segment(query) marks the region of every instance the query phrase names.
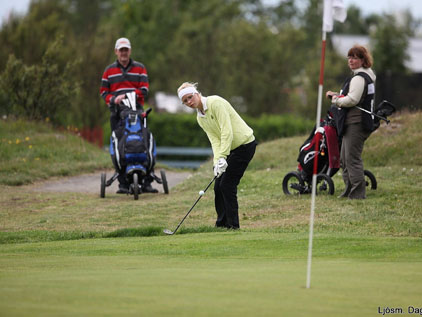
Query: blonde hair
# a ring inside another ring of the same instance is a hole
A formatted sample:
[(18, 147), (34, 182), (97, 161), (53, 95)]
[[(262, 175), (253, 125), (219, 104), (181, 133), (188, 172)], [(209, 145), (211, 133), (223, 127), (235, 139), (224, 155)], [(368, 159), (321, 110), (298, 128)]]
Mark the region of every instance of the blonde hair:
[(177, 93), (178, 92), (183, 89), (187, 87), (195, 87), (193, 88), (197, 89), (198, 83), (185, 82), (177, 89)]

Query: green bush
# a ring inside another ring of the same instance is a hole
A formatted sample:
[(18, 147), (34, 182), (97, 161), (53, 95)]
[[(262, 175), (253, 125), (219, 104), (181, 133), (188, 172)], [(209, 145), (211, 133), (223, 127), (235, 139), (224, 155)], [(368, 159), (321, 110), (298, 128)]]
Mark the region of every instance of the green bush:
[(287, 137), (299, 135), (309, 133), (312, 129), (315, 123), (311, 120), (302, 118), (303, 117), (288, 114), (286, 115), (279, 115), (263, 114), (259, 118), (247, 117), (247, 116), (243, 118), (254, 131), (254, 134), (258, 142), (268, 141), (283, 137)]
[[(197, 122), (195, 114), (178, 114), (160, 113), (152, 112), (148, 119), (148, 126), (156, 141), (157, 146), (203, 147), (209, 147), (210, 144), (205, 133), (200, 127)], [(254, 134), (258, 142), (273, 140), (278, 138), (310, 133), (314, 125), (314, 121), (290, 114), (284, 115), (276, 115), (264, 114), (257, 118), (242, 115), (243, 118), (254, 131)], [(108, 120), (103, 126), (104, 132), (104, 144), (109, 144), (111, 131)]]
[[(153, 134), (158, 146), (177, 146), (200, 147), (209, 147), (210, 144), (206, 135), (202, 129), (198, 125), (195, 114), (178, 114), (157, 113), (150, 115), (149, 126), (150, 130)], [(285, 137), (309, 133), (315, 122), (297, 116), (287, 115), (269, 115), (265, 114), (257, 118), (243, 116), (248, 125), (253, 129), (257, 140), (261, 142), (276, 139), (281, 137)]]
[(158, 146), (177, 146), (200, 147), (209, 147), (210, 144), (206, 135), (196, 121), (196, 115), (192, 114), (179, 114), (155, 113), (149, 117), (149, 128), (153, 135)]
[(72, 76), (72, 72), (78, 65), (77, 61), (68, 62), (64, 65), (60, 65), (59, 54), (63, 46), (62, 41), (62, 37), (58, 37), (48, 48), (45, 53), (40, 64), (27, 65), (20, 59), (11, 54), (8, 59), (5, 70), (0, 75), (0, 102), (5, 105), (0, 112), (0, 114), (12, 114), (16, 117), (32, 120), (41, 121), (47, 118), (53, 125), (58, 126), (65, 124), (67, 113), (70, 107), (70, 101), (77, 98), (79, 91), (79, 82), (74, 80)]

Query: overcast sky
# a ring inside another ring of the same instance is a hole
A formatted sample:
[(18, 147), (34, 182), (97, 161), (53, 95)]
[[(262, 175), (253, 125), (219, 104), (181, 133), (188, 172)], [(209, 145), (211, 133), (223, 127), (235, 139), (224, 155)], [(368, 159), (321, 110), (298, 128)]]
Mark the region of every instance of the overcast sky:
[[(405, 9), (410, 9), (415, 18), (422, 18), (422, 0), (343, 0), (346, 6), (347, 7), (353, 4), (360, 8), (364, 15), (367, 15), (371, 13), (390, 13)], [(25, 14), (29, 6), (30, 0), (0, 0), (0, 25), (6, 20), (12, 10), (16, 12)], [(264, 0), (265, 2), (274, 3), (280, 0)]]
[(12, 10), (16, 12), (22, 13), (26, 13), (27, 10), (30, 2), (30, 0), (0, 0), (0, 26), (2, 25), (5, 20), (7, 20), (7, 19), (9, 15)]
[(381, 14), (382, 13), (390, 13), (395, 12), (399, 10), (410, 9), (414, 18), (422, 18), (422, 0), (342, 0), (347, 8), (352, 4), (360, 8), (364, 15), (367, 15), (373, 13)]

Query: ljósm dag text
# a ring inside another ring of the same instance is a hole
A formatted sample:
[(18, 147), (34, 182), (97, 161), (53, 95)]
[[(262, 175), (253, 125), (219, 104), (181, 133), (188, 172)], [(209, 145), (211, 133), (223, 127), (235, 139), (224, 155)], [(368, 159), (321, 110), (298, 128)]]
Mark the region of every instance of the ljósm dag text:
[(407, 306), (407, 310), (400, 307), (395, 307), (397, 308), (391, 307), (378, 307), (378, 313), (382, 315), (397, 314), (405, 314), (405, 313), (409, 314), (422, 315), (422, 307)]

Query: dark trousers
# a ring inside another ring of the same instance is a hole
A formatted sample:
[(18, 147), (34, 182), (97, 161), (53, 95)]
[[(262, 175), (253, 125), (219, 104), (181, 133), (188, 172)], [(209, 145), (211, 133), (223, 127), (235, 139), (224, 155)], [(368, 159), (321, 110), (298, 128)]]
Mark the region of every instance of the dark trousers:
[(215, 205), (217, 216), (216, 227), (236, 228), (235, 229), (239, 228), (238, 204), (237, 197), (237, 187), (249, 163), (253, 157), (256, 149), (257, 143), (254, 141), (247, 144), (240, 146), (231, 152), (227, 159), (228, 166), (225, 172), (222, 176), (216, 179), (214, 187), (215, 199)]
[(119, 115), (116, 110), (116, 112), (111, 112), (110, 119), (111, 132), (117, 130), (121, 123), (121, 120)]
[(343, 137), (340, 158), (343, 171), (343, 178), (346, 188), (343, 196), (353, 199), (366, 199), (366, 186), (364, 176), (364, 170), (362, 158), (362, 154), (365, 140), (369, 137), (370, 133), (364, 130), (361, 123), (347, 125), (345, 133)]

